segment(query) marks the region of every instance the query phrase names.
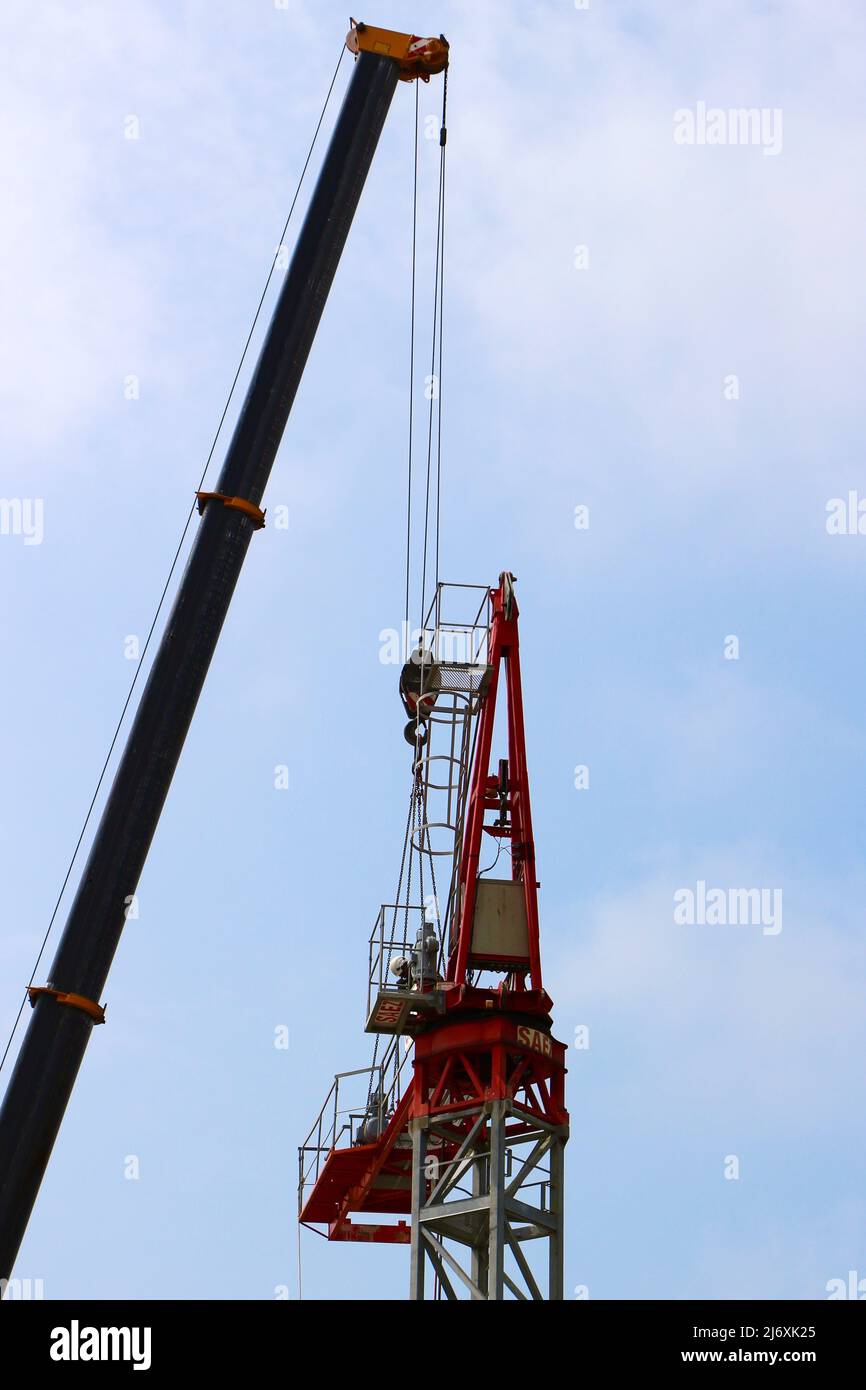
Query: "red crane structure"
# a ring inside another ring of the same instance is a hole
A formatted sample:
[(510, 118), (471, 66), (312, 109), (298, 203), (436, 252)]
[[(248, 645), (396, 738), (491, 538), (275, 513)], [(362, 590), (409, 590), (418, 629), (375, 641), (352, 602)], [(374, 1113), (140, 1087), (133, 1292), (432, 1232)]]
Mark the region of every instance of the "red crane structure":
[[(414, 749), (409, 821), (397, 902), (382, 906), (371, 939), (367, 1031), (391, 1037), (383, 1058), (364, 1070), (339, 1075), (300, 1153), (299, 1218), (331, 1239), (411, 1244), (410, 1298), (561, 1299), (563, 1295), (563, 1156), (569, 1128), (564, 1092), (566, 1047), (552, 1036), (551, 1000), (542, 983), (536, 870), (523, 716), (517, 607), (512, 574), (503, 573), (496, 589), (440, 584), (417, 644), (404, 669), (400, 683)], [(449, 597), (477, 599), (484, 595), (473, 617), (456, 623), (444, 614)], [(492, 763), (497, 708), (504, 703), (507, 755)], [(450, 874), (444, 913), (440, 914), (434, 866), (443, 859)], [(510, 878), (490, 876), (504, 851), (511, 861)], [(495, 846), (494, 865), (481, 868), (486, 845)], [(414, 1042), (411, 1077), (405, 1064)], [(412, 863), (419, 867), (413, 894)]]

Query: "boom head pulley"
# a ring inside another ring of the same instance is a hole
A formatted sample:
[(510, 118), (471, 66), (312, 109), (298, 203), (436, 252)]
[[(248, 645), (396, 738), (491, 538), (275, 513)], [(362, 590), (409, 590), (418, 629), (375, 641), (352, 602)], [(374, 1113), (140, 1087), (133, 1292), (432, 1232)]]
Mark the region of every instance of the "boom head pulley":
[(438, 38), (423, 38), (375, 27), (350, 18), (350, 30), (346, 39), (346, 47), (356, 56), (362, 52), (369, 52), (394, 59), (400, 70), (400, 80), (412, 81), (418, 78), (426, 83), (430, 77), (443, 71), (448, 66), (449, 44), (441, 34)]

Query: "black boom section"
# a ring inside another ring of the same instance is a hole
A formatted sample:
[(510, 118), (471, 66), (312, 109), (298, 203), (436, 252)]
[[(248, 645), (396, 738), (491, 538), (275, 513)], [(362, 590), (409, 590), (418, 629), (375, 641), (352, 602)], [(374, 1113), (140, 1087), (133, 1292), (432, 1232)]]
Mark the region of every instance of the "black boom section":
[[(215, 500), (206, 503), (196, 539), (142, 697), (48, 978), (53, 990), (99, 1002), (124, 925), (127, 900), (134, 895), (256, 524), (252, 516)], [(399, 77), (397, 62), (365, 51), (358, 58), (217, 485), (218, 492), (259, 506)], [(0, 1113), (0, 1279), (10, 1276), (95, 1020), (73, 1002), (45, 993), (38, 995)]]

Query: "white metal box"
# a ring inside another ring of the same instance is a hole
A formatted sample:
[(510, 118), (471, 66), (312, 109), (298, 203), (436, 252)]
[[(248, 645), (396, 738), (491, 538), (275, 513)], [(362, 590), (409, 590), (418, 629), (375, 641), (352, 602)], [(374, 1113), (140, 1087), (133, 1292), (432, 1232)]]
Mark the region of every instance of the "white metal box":
[(493, 879), (482, 877), (477, 880), (477, 893), (472, 936), (471, 959), (490, 968), (508, 968), (514, 964), (528, 959), (528, 935), (523, 884), (518, 881)]

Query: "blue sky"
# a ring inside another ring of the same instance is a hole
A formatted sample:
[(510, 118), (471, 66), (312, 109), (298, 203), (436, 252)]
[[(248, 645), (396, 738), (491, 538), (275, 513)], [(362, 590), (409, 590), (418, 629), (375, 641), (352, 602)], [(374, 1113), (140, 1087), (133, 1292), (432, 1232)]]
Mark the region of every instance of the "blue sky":
[[(590, 1028), (589, 1050), (570, 1049), (567, 1284), (599, 1297), (824, 1297), (827, 1280), (865, 1273), (864, 1098), (863, 535), (828, 536), (826, 502), (866, 486), (862, 457), (864, 312), (862, 147), (866, 14), (852, 3), (640, 3), (391, 3), (368, 20), (451, 39), (444, 403), (443, 578), (491, 584), (504, 567), (517, 573), (545, 967), (559, 1037)], [(379, 663), (379, 633), (402, 619), (413, 94), (398, 91), (273, 476), (267, 504), (289, 506), (290, 527), (255, 539), (107, 989), (109, 1025), (94, 1035), (16, 1270), (44, 1281), (46, 1296), (265, 1298), (296, 1284), (295, 1153), (337, 1070), (363, 1065), (366, 942), (375, 912), (396, 884), (409, 774), (393, 668)], [(102, 3), (6, 5), (1, 129), (3, 178), (0, 496), (44, 501), (43, 543), (0, 534), (6, 675), (2, 688), (0, 1019), (13, 1020), (131, 677), (123, 639), (147, 630), (347, 27), (343, 3)], [(328, 1245), (304, 1239), (304, 1293), (343, 1299), (405, 1296), (407, 1252)], [(784, 929), (674, 923), (673, 894), (697, 883), (782, 889)], [(675, 144), (674, 112), (697, 105), (782, 111), (782, 148)], [(429, 299), (438, 146), (421, 141), (421, 292)], [(440, 83), (421, 90), (421, 116), (439, 112)], [(274, 790), (274, 765), (289, 766), (289, 791)], [(574, 789), (576, 765), (590, 767), (589, 790)], [(140, 1159), (139, 1181), (123, 1178), (128, 1154)], [(292, 1045), (274, 1049), (274, 1028), (286, 1024)], [(739, 1157), (740, 1179), (724, 1179), (726, 1156)]]

